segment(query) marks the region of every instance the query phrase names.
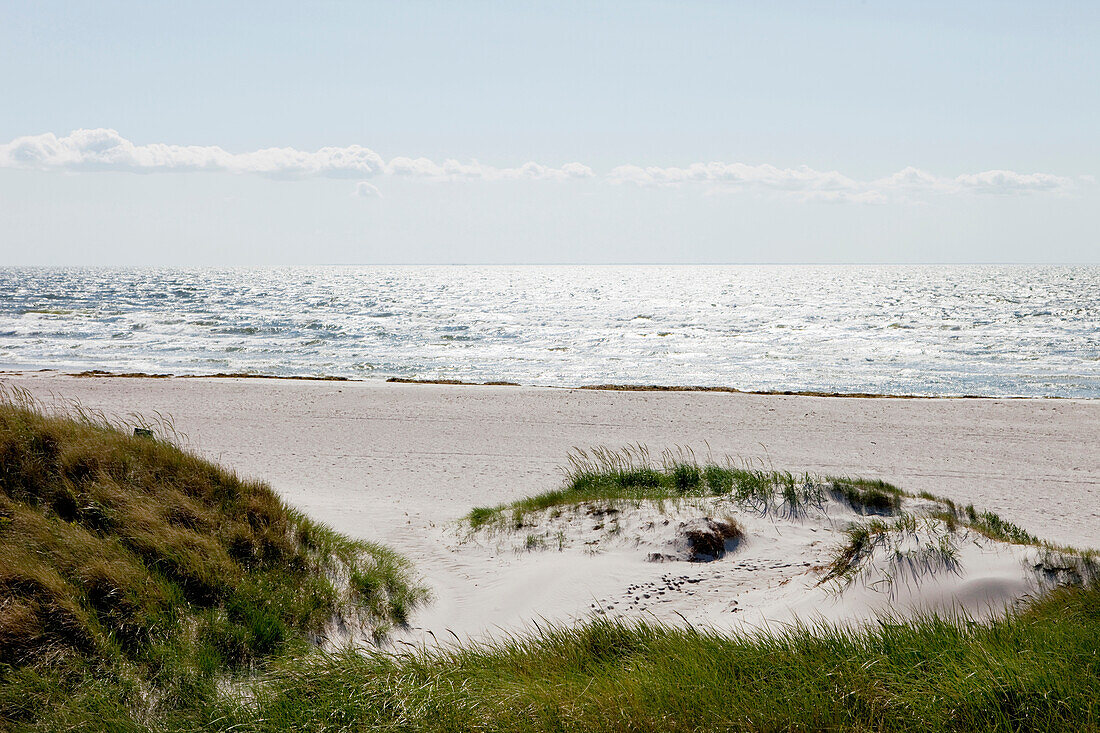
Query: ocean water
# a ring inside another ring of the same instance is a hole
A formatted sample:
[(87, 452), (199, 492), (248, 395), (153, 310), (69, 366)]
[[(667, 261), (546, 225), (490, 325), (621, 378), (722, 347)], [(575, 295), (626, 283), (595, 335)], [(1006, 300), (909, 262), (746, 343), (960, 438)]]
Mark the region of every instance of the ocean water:
[(568, 386), (605, 383), (726, 386), (750, 390), (808, 390), (936, 395), (1100, 397), (1100, 266), (655, 266), (384, 266), (239, 269), (160, 269), (0, 268), (0, 366), (12, 369), (110, 370), (186, 374), (229, 372), (374, 378), (400, 377)]

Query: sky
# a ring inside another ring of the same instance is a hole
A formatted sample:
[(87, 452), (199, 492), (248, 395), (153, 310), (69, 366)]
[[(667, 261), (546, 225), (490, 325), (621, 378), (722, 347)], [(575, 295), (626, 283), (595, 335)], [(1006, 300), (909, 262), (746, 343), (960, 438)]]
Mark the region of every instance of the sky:
[(1091, 2), (498, 2), (10, 2), (0, 0), (0, 265), (220, 266), (400, 263), (1100, 262), (1100, 3)]

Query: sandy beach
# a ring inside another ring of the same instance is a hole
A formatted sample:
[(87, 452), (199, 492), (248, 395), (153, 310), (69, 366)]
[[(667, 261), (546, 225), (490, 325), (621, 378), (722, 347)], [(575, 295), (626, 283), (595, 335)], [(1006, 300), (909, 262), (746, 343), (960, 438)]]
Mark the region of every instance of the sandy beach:
[[(574, 447), (645, 445), (655, 454), (664, 449), (691, 449), (699, 459), (726, 457), (780, 470), (886, 479), (911, 492), (927, 491), (995, 512), (1041, 538), (1082, 547), (1100, 546), (1100, 402), (1084, 400), (882, 399), (683, 392), (626, 392), (527, 387), (304, 381), (295, 380), (73, 377), (49, 371), (3, 374), (4, 383), (27, 389), (40, 400), (75, 399), (86, 407), (112, 413), (168, 416), (189, 447), (246, 475), (267, 481), (291, 504), (349, 535), (384, 542), (411, 558), (433, 591), (436, 600), (412, 622), (417, 632), (472, 634), (540, 619), (563, 620), (583, 615), (596, 605), (615, 604), (644, 584), (681, 587), (696, 564), (673, 566), (611, 552), (580, 564), (568, 552), (516, 553), (482, 543), (471, 549), (456, 541), (455, 521), (473, 508), (511, 501), (560, 486), (567, 454)], [(742, 591), (792, 607), (799, 605), (766, 580)], [(1001, 573), (997, 591), (981, 598), (1028, 593)], [(779, 544), (768, 562), (780, 566), (786, 546)], [(672, 610), (699, 606), (698, 600), (685, 597)], [(1009, 561), (990, 561), (994, 570)]]

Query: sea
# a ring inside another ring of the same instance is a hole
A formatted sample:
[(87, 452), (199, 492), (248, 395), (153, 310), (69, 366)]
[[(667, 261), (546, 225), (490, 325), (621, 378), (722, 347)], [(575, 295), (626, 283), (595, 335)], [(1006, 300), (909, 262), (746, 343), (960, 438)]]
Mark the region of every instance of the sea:
[(1013, 397), (1100, 398), (1100, 266), (870, 266), (643, 265), (603, 266), (439, 266), (336, 266), (230, 269), (0, 268), (0, 369), (188, 374), (244, 373), (269, 375), (511, 382), (566, 387), (603, 384), (728, 387), (745, 390)]

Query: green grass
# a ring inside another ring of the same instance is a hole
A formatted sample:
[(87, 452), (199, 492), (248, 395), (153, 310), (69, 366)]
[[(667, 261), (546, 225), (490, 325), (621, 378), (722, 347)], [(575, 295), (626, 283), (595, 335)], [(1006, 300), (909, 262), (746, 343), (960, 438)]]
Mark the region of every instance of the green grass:
[(899, 511), (906, 493), (887, 481), (847, 477), (826, 477), (816, 480), (807, 475), (799, 476), (786, 472), (711, 462), (700, 464), (689, 451), (667, 452), (654, 462), (643, 446), (631, 446), (617, 451), (600, 448), (574, 451), (570, 456), (563, 487), (507, 504), (493, 507), (476, 507), (466, 517), (474, 530), (487, 525), (507, 525), (510, 520), (522, 527), (524, 514), (550, 508), (594, 501), (655, 501), (704, 496), (727, 496), (748, 509), (798, 515), (809, 506), (820, 506), (827, 493), (862, 514), (893, 515)]
[(846, 477), (829, 477), (825, 480), (832, 484), (832, 493), (836, 498), (844, 500), (857, 511), (867, 514), (893, 514), (900, 510), (902, 498), (906, 495), (901, 489), (886, 481)]
[(161, 438), (135, 437), (125, 427), (75, 407), (66, 415), (47, 414), (23, 395), (8, 392), (0, 402), (0, 722), (31, 726), (45, 714), (59, 727), (69, 720), (82, 721), (102, 707), (120, 729), (188, 708), (236, 675), (247, 674), (339, 623), (379, 638), (406, 619), (425, 593), (411, 582), (408, 563), (382, 546), (348, 539), (286, 507), (266, 484), (245, 480), (172, 444), (162, 432), (171, 425), (160, 421)]
[(465, 517), (474, 530), (489, 525), (522, 527), (526, 513), (594, 501), (658, 501), (707, 496), (729, 496), (741, 504), (759, 511), (800, 512), (808, 505), (820, 504), (824, 498), (823, 489), (806, 476), (797, 477), (790, 473), (711, 463), (699, 465), (689, 453), (666, 453), (659, 464), (651, 462), (645, 449), (639, 446), (617, 451), (597, 448), (590, 451), (576, 450), (570, 456), (563, 487), (500, 506), (475, 508)]
[(712, 730), (1003, 731), (1081, 731), (1100, 730), (1100, 589), (1062, 589), (1023, 612), (986, 625), (930, 617), (906, 623), (885, 622), (859, 631), (823, 627), (794, 629), (769, 635), (732, 637), (706, 631), (600, 620), (573, 627), (544, 628), (535, 638), (505, 640), (443, 652), (418, 652), (402, 655), (317, 654), (288, 662), (238, 696), (221, 698), (216, 710), (218, 725), (241, 731), (403, 730), (444, 731), (708, 731)]
[(707, 496), (727, 496), (750, 510), (798, 514), (810, 506), (820, 506), (827, 492), (862, 514), (895, 514), (900, 508), (904, 492), (886, 481), (841, 477), (829, 477), (819, 481), (785, 472), (710, 462), (699, 464), (689, 452), (665, 453), (659, 462), (652, 461), (643, 447), (636, 446), (617, 451), (597, 448), (590, 451), (576, 450), (570, 455), (564, 486), (504, 505), (474, 508), (466, 517), (473, 529), (491, 525), (522, 527), (526, 514), (551, 508), (595, 501), (658, 501)]
[(991, 512), (977, 512), (972, 505), (968, 505), (965, 510), (968, 526), (988, 537), (1018, 544), (1039, 544), (1039, 539), (1017, 526), (1003, 519)]

